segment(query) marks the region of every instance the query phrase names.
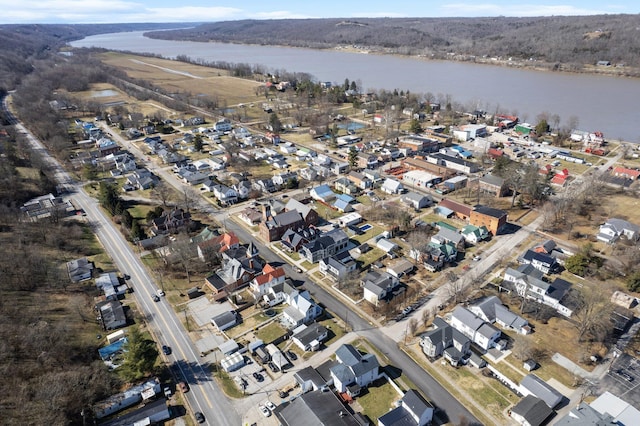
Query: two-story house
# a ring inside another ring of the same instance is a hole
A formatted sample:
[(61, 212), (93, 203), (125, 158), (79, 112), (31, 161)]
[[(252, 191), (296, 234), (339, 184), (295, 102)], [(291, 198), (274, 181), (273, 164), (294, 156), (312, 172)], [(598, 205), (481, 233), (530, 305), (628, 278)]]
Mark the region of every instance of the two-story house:
[(382, 300), (390, 300), (393, 296), (394, 292), (397, 288), (399, 284), (399, 279), (396, 277), (386, 272), (369, 271), (361, 281), (361, 286), (363, 289), (363, 295), (366, 300), (377, 307)]
[(608, 244), (613, 244), (622, 236), (623, 236), (633, 243), (637, 242), (640, 238), (640, 227), (625, 220), (614, 218), (609, 218), (604, 224), (600, 226), (599, 232), (597, 235), (597, 239)]
[(549, 274), (555, 272), (558, 266), (558, 265), (554, 257), (544, 253), (537, 252), (533, 250), (527, 250), (523, 256), (519, 258), (519, 262), (523, 264), (531, 264), (535, 268), (545, 274)]
[(316, 263), (325, 258), (333, 256), (346, 250), (348, 246), (349, 239), (347, 234), (341, 229), (334, 229), (321, 235), (312, 242), (302, 246), (299, 252), (303, 258), (312, 263)]
[(553, 308), (559, 313), (567, 317), (571, 316), (573, 311), (563, 303), (563, 299), (568, 294), (572, 284), (557, 277), (552, 284), (541, 279), (542, 273), (530, 265), (521, 265), (517, 269), (507, 268), (504, 274), (504, 281), (513, 285), (519, 296), (544, 304)]
[(347, 251), (345, 251), (320, 260), (319, 267), (320, 272), (329, 277), (336, 282), (344, 279), (352, 272), (356, 270), (357, 265), (355, 261)]
[(434, 329), (422, 334), (420, 344), (425, 355), (432, 359), (442, 356), (454, 366), (459, 365), (463, 357), (470, 353), (470, 347), (471, 343), (470, 339), (461, 332), (450, 325), (440, 317), (436, 317), (433, 322)]
[(285, 282), (286, 276), (285, 271), (283, 267), (275, 267), (267, 263), (262, 270), (262, 274), (257, 276), (251, 281), (250, 288), (255, 298), (258, 299), (268, 291), (272, 287), (277, 284)]
[(232, 188), (222, 184), (216, 184), (211, 187), (213, 193), (215, 197), (219, 200), (221, 204), (225, 206), (234, 204), (238, 202), (238, 194), (236, 190)]
[(353, 346), (349, 344), (344, 344), (335, 351), (337, 364), (330, 368), (330, 373), (337, 391), (341, 393), (348, 392), (353, 396), (359, 395), (359, 389), (367, 386), (376, 380), (380, 377), (379, 367), (379, 363), (374, 354), (362, 354)]
[(291, 329), (295, 328), (303, 324), (309, 323), (321, 315), (323, 311), (321, 307), (316, 304), (311, 298), (309, 292), (305, 290), (306, 291), (300, 292), (296, 291), (287, 296), (286, 302), (290, 305), (283, 311), (283, 320), (288, 324)]
[(501, 332), (495, 327), (482, 319), (469, 310), (461, 306), (457, 306), (453, 312), (450, 325), (469, 338), (475, 344), (485, 351), (495, 346), (495, 344), (501, 336)]

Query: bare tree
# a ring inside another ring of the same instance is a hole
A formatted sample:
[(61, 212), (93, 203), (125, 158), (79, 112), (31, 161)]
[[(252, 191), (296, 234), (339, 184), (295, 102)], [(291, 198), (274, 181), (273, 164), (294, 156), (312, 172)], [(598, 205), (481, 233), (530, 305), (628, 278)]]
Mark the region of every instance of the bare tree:
[(611, 327), (611, 316), (613, 309), (611, 304), (607, 297), (601, 291), (597, 291), (583, 286), (579, 293), (576, 291), (572, 293), (572, 297), (577, 307), (573, 316), (575, 326), (578, 332), (577, 338), (578, 342), (582, 342), (588, 336), (592, 339), (602, 341), (606, 336), (607, 332)]
[(164, 207), (168, 207), (168, 203), (172, 197), (173, 191), (166, 182), (161, 180), (153, 187), (152, 192), (153, 196), (159, 199)]

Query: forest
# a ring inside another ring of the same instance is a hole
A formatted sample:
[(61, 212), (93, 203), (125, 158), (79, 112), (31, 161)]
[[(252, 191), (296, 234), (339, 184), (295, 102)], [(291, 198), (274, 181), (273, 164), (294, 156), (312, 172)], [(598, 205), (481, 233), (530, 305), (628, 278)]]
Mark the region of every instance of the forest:
[(203, 24), (194, 28), (148, 33), (153, 38), (307, 47), (311, 48), (352, 47), (365, 50), (408, 55), (421, 55), (429, 58), (480, 61), (484, 58), (516, 59), (532, 62), (534, 66), (558, 70), (584, 71), (585, 65), (596, 65), (600, 60), (628, 68), (627, 73), (632, 74), (631, 68), (640, 67), (639, 15), (595, 15), (591, 16), (564, 16), (519, 18), (510, 17), (454, 18), (396, 18), (245, 20)]

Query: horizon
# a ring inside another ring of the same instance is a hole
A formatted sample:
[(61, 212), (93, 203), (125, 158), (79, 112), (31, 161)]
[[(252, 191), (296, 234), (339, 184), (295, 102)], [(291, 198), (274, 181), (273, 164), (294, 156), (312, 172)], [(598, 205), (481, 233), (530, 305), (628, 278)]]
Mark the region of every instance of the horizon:
[(541, 4), (516, 3), (504, 0), (495, 0), (485, 3), (469, 3), (455, 2), (431, 5), (429, 1), (418, 4), (410, 0), (398, 0), (393, 3), (378, 1), (355, 0), (346, 4), (332, 0), (311, 4), (288, 0), (279, 1), (275, 11), (262, 1), (246, 0), (239, 3), (227, 0), (218, 1), (214, 7), (205, 0), (187, 0), (178, 7), (172, 2), (164, 0), (130, 2), (126, 0), (107, 1), (103, 0), (24, 0), (18, 4), (10, 4), (8, 0), (0, 0), (4, 12), (0, 24), (117, 24), (140, 23), (203, 23), (252, 19), (261, 20), (288, 19), (318, 19), (329, 18), (344, 19), (367, 18), (465, 18), (516, 17), (526, 18), (560, 16), (616, 15), (621, 14), (635, 15), (640, 13), (640, 4), (626, 0), (606, 5), (594, 0), (548, 0)]

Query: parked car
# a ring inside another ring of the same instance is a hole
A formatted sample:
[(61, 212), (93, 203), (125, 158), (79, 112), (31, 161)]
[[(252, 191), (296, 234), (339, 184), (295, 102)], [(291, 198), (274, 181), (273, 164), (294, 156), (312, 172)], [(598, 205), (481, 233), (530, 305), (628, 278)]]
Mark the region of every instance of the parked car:
[(163, 345), (162, 348), (162, 352), (166, 355), (170, 355), (171, 353), (172, 352), (170, 347), (166, 345)]
[(259, 409), (264, 416), (264, 417), (268, 417), (271, 416), (271, 412), (265, 406), (261, 405), (259, 405)]
[(269, 362), (268, 365), (271, 370), (275, 373), (279, 371), (279, 369), (273, 362)]
[(164, 297), (165, 296), (165, 292), (161, 289), (157, 289), (157, 295), (161, 297)]
[(185, 382), (179, 382), (178, 384), (178, 388), (179, 388), (181, 392), (185, 393), (189, 391), (189, 387), (187, 383)]
[(409, 306), (410, 307), (407, 307), (402, 310), (402, 314), (405, 315), (407, 315), (412, 312), (413, 308)]
[(297, 360), (298, 357), (297, 356), (295, 353), (289, 350), (286, 353), (286, 354), (289, 359), (289, 360), (293, 361)]
[(254, 371), (253, 376), (256, 380), (256, 381), (261, 382), (264, 380), (263, 376), (259, 373)]
[(130, 280), (131, 278), (131, 276), (127, 274), (124, 274), (123, 276), (124, 280)]
[(163, 390), (165, 397), (170, 398), (172, 394), (172, 391), (170, 387), (169, 386), (165, 386)]
[(203, 414), (200, 412), (195, 412), (195, 418), (198, 423), (203, 423), (205, 422), (205, 418)]
[(473, 259), (473, 261), (477, 261), (481, 260), (481, 257), (479, 256), (474, 256)]
[(265, 403), (265, 405), (269, 410), (273, 412), (276, 408), (275, 404), (268, 400)]

